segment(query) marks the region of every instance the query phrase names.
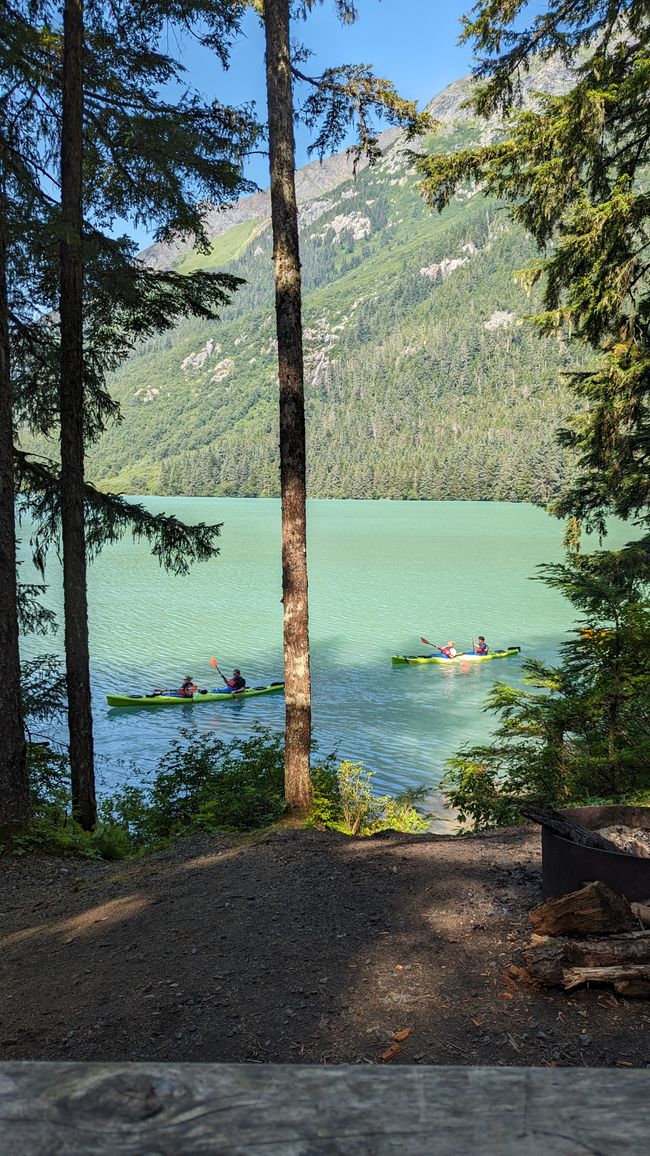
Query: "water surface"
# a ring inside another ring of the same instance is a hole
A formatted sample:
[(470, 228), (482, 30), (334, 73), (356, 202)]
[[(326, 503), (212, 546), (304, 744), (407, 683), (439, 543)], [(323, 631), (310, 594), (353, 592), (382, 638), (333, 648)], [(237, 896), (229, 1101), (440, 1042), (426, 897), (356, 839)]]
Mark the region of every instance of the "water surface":
[[(309, 503), (308, 519), (314, 731), (320, 750), (362, 761), (375, 772), (378, 789), (395, 789), (420, 782), (437, 785), (446, 759), (464, 743), (483, 739), (491, 723), (481, 710), (486, 691), (495, 679), (518, 682), (522, 663), (516, 658), (465, 667), (392, 667), (390, 654), (421, 652), (420, 634), (442, 645), (451, 637), (463, 648), (481, 632), (493, 647), (521, 644), (523, 654), (553, 660), (572, 623), (571, 609), (559, 594), (531, 579), (540, 563), (562, 558), (561, 525), (536, 507), (509, 504), (315, 500)], [(282, 728), (283, 698), (274, 696), (223, 704), (109, 711), (105, 699), (106, 692), (138, 693), (178, 685), (187, 673), (205, 688), (218, 685), (208, 659), (214, 655), (227, 672), (239, 666), (250, 685), (282, 678), (282, 628), (279, 501), (267, 499), (150, 498), (146, 504), (192, 522), (223, 522), (220, 557), (194, 568), (186, 579), (165, 574), (143, 544), (126, 539), (105, 551), (90, 568), (89, 582), (92, 677), (96, 745), (103, 782), (108, 786), (131, 777), (131, 764), (149, 772), (181, 726), (227, 738), (249, 732), (256, 722)], [(61, 610), (60, 569), (53, 559), (48, 568), (48, 603)], [(63, 649), (61, 630), (53, 640), (25, 639), (24, 654)], [(628, 531), (614, 537), (624, 542)]]

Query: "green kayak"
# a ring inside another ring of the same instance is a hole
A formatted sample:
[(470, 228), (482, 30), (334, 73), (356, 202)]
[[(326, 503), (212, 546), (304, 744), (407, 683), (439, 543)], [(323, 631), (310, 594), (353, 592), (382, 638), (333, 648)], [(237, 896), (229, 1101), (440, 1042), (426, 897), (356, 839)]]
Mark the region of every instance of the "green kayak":
[(473, 662), (483, 662), (495, 659), (505, 658), (519, 653), (521, 649), (519, 646), (513, 646), (500, 650), (493, 651), (485, 655), (481, 655), (472, 651), (459, 653), (453, 658), (441, 654), (435, 655), (431, 654), (425, 655), (393, 655), (391, 659), (393, 664), (428, 664), (432, 663), (443, 664)]
[(151, 695), (121, 695), (109, 694), (106, 696), (109, 707), (132, 707), (170, 705), (190, 705), (206, 702), (224, 702), (284, 691), (284, 682), (277, 682), (266, 686), (252, 687), (239, 692), (219, 691), (195, 692), (192, 697), (168, 694)]

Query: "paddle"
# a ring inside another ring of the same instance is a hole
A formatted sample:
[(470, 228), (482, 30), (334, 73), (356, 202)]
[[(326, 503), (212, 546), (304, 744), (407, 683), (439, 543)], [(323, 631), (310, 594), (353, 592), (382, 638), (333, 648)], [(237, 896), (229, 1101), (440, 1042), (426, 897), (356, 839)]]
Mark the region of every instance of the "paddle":
[(220, 669), (217, 661), (215, 657), (210, 657), (210, 663), (219, 673), (223, 680), (226, 685), (228, 685), (228, 681), (223, 674)]
[(432, 647), (438, 650), (442, 653), (444, 653), (442, 647), (441, 649), (438, 645), (431, 642), (427, 639), (421, 635), (421, 641), (424, 645)]

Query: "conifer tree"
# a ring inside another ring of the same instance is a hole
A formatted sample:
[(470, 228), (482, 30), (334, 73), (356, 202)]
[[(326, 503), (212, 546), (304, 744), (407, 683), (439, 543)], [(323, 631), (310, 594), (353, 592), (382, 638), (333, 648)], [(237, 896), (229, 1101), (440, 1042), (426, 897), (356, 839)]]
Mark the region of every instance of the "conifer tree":
[[(5, 25), (8, 91), (35, 128), (29, 140), (24, 134), (17, 148), (4, 134), (17, 200), (32, 200), (39, 210), (28, 234), (29, 257), (18, 280), (24, 308), (22, 317), (6, 309), (2, 319), (22, 356), (15, 380), (18, 401), (12, 418), (48, 434), (54, 430), (59, 399), (61, 466), (39, 462), (13, 449), (20, 487), (26, 489), (25, 506), (36, 516), (35, 557), (42, 564), (46, 549), (61, 535), (63, 550), (69, 711), (74, 814), (88, 828), (95, 822), (85, 574), (87, 556), (128, 528), (150, 540), (162, 563), (181, 573), (192, 559), (213, 556), (219, 527), (189, 527), (94, 491), (83, 482), (85, 444), (98, 436), (116, 409), (104, 387), (105, 376), (142, 337), (169, 327), (183, 314), (212, 317), (238, 283), (236, 278), (203, 272), (188, 278), (149, 270), (133, 260), (133, 246), (100, 230), (119, 214), (157, 225), (162, 235), (184, 229), (205, 246), (203, 193), (218, 198), (245, 188), (238, 161), (258, 130), (248, 116), (217, 105), (207, 107), (190, 91), (171, 104), (159, 97), (160, 84), (180, 77), (178, 64), (155, 50), (156, 39), (169, 15), (169, 6), (145, 0), (111, 7), (89, 2), (91, 20), (85, 45), (81, 0), (64, 0), (63, 36), (51, 26), (49, 4), (15, 5)], [(237, 26), (229, 4), (209, 4), (212, 36)], [(51, 234), (60, 236), (60, 278), (52, 257)], [(204, 6), (200, 1), (180, 13), (183, 20), (195, 19)], [(61, 180), (46, 167), (60, 154)], [(61, 186), (60, 212), (50, 190)]]
[(0, 140), (0, 829), (24, 823), (29, 816), (29, 795), (25, 737), (20, 702), (20, 668), (17, 587), (13, 460), (13, 416), (8, 315), (7, 254), (7, 229), (8, 215), (6, 152), (5, 147), (8, 99), (5, 93), (0, 106), (2, 121), (2, 136)]
[[(647, 446), (650, 429), (650, 200), (647, 191), (647, 164), (650, 157), (650, 10), (645, 0), (587, 0), (577, 5), (570, 0), (552, 0), (530, 21), (523, 0), (481, 0), (465, 23), (463, 38), (474, 43), (479, 57), (476, 73), (479, 83), (471, 102), (479, 116), (507, 116), (502, 138), (493, 144), (448, 155), (421, 157), (416, 161), (423, 176), (422, 191), (430, 203), (441, 210), (462, 181), (482, 181), (486, 191), (509, 201), (511, 216), (533, 234), (542, 257), (519, 275), (528, 288), (540, 279), (544, 286), (544, 311), (533, 318), (543, 333), (565, 332), (598, 352), (598, 363), (569, 376), (581, 406), (561, 441), (578, 453), (578, 480), (558, 502), (555, 510), (603, 533), (607, 514), (647, 516), (650, 500)], [(574, 85), (562, 96), (538, 96), (534, 107), (521, 109), (522, 77), (540, 61), (555, 57), (573, 72)]]
[[(496, 143), (446, 156), (418, 158), (423, 193), (440, 210), (463, 181), (482, 181), (486, 191), (509, 201), (512, 216), (534, 236), (541, 258), (518, 275), (525, 288), (542, 281), (545, 310), (532, 318), (542, 333), (566, 333), (595, 352), (586, 368), (568, 375), (582, 407), (559, 438), (578, 455), (577, 480), (552, 505), (555, 512), (569, 517), (567, 544), (573, 548), (563, 566), (546, 568), (545, 582), (563, 591), (578, 610), (589, 615), (554, 670), (530, 660), (525, 666), (535, 693), (497, 686), (487, 703), (499, 715), (498, 744), (462, 753), (451, 764), (449, 797), (478, 823), (512, 819), (523, 796), (550, 802), (576, 802), (592, 794), (618, 799), (648, 789), (648, 642), (650, 634), (648, 603), (650, 540), (647, 536), (622, 551), (605, 551), (583, 558), (577, 553), (582, 525), (605, 535), (607, 514), (650, 521), (650, 475), (647, 448), (650, 425), (650, 200), (647, 193), (647, 163), (650, 156), (650, 10), (644, 0), (583, 1), (553, 0), (530, 20), (521, 0), (481, 0), (465, 23), (464, 38), (473, 41), (480, 55), (473, 104), (479, 116), (506, 116), (503, 135)], [(554, 56), (572, 71), (572, 85), (563, 96), (537, 96), (533, 107), (521, 108), (522, 75)]]
[[(292, 59), (290, 42), (291, 0), (254, 0), (264, 20), (266, 47), (266, 69), (279, 380), (285, 690), (285, 799), (289, 812), (303, 813), (310, 802), (311, 692), (308, 615), (306, 504), (306, 442), (304, 408), (304, 372), (301, 317), (302, 303), (297, 204), (295, 190), (294, 106), (293, 81), (302, 81), (312, 88), (302, 111), (309, 126), (319, 126), (312, 148), (322, 156), (342, 143), (351, 122), (355, 120), (359, 140), (354, 150), (357, 159), (364, 153), (373, 161), (379, 154), (376, 135), (368, 117), (378, 110), (394, 123), (406, 123), (411, 136), (428, 126), (428, 118), (417, 114), (414, 103), (401, 100), (390, 83), (374, 77), (366, 66), (346, 66), (327, 70), (318, 77), (307, 76)], [(336, 11), (344, 24), (357, 18), (353, 0), (335, 0)], [(306, 16), (315, 0), (297, 4), (295, 13)]]
[(85, 829), (91, 830), (96, 822), (96, 813), (88, 635), (88, 621), (84, 511), (84, 429), (83, 240), (83, 87), (84, 20), (82, 0), (65, 0), (63, 18), (61, 158), (60, 329), (60, 376), (59, 399), (61, 462), (61, 533), (63, 568), (66, 674), (73, 814)]

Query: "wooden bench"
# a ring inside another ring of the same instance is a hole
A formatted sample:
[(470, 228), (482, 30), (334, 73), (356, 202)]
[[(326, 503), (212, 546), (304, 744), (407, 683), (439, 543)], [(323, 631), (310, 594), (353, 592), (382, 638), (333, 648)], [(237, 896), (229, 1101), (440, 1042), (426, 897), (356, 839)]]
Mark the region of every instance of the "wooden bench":
[(650, 1149), (650, 1070), (441, 1067), (389, 1067), (204, 1064), (50, 1063), (0, 1063), (0, 1152), (5, 1156), (173, 1156), (223, 1156), (449, 1156), (645, 1156)]

